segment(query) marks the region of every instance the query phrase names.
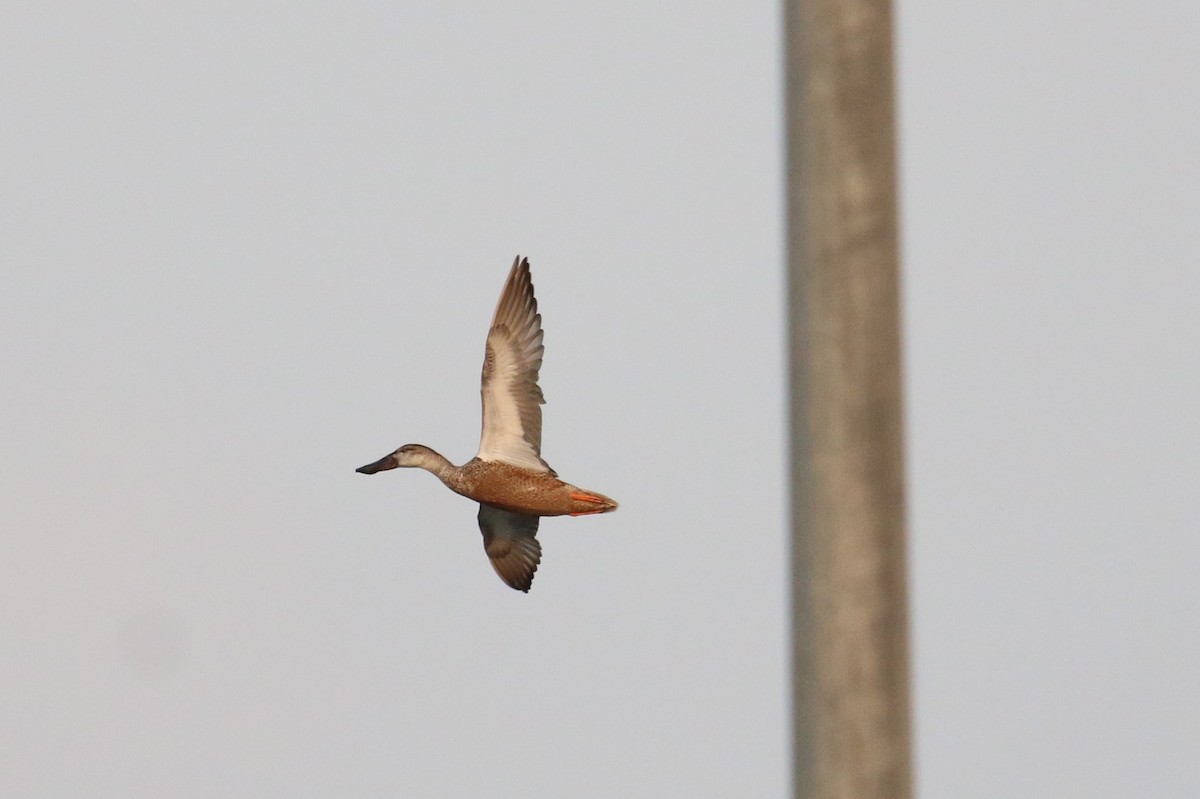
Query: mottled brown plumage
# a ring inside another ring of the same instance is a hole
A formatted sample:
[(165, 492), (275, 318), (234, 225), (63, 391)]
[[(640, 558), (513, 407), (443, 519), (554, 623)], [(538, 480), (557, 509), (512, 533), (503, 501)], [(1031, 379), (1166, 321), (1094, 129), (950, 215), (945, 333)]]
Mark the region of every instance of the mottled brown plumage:
[(399, 467), (416, 467), (430, 471), (455, 492), (481, 503), (478, 518), (487, 554), (501, 580), (517, 590), (528, 591), (542, 554), (536, 535), (540, 516), (588, 515), (616, 510), (618, 503), (605, 496), (562, 481), (540, 455), (543, 395), (537, 381), (544, 351), (543, 334), (527, 260), (517, 257), (507, 278), (487, 338), (481, 378), (482, 426), (480, 447), (476, 457), (459, 468), (425, 445), (406, 444), (378, 461), (357, 469), (366, 474)]

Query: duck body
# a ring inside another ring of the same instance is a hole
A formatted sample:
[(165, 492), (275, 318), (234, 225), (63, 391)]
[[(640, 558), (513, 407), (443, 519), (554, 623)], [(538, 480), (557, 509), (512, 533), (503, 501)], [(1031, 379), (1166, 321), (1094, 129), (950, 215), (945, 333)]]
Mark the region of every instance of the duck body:
[(461, 466), (456, 466), (443, 456), (424, 445), (408, 444), (374, 463), (358, 468), (358, 472), (368, 474), (400, 467), (417, 467), (432, 473), (454, 492), (473, 500), (508, 512), (535, 516), (588, 515), (615, 510), (619, 505), (608, 497), (562, 481), (552, 470), (537, 471), (498, 461), (488, 461), (476, 457)]
[(478, 523), (484, 539), (485, 549), (497, 574), (512, 588), (528, 592), (541, 558), (541, 547), (535, 536), (541, 516), (584, 516), (614, 511), (619, 505), (608, 497), (562, 481), (541, 456), (541, 406), (545, 401), (537, 381), (543, 354), (543, 334), (527, 260), (517, 257), (510, 271), (495, 312), (487, 338), (481, 378), (482, 430), (479, 453), (460, 467), (425, 445), (408, 443), (379, 460), (355, 470), (366, 475), (401, 467), (417, 467), (435, 474), (450, 490), (479, 503)]
[(538, 516), (587, 515), (615, 510), (618, 506), (616, 502), (603, 495), (585, 490), (561, 480), (552, 472), (535, 472), (501, 462), (489, 462), (476, 458), (461, 466), (452, 479), (442, 481), (453, 491), (476, 501), (511, 512)]

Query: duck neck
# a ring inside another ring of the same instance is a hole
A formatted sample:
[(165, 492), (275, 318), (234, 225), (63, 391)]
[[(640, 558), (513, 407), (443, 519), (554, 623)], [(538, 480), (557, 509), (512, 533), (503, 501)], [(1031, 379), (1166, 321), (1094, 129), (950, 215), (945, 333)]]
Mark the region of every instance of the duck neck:
[(436, 476), (445, 483), (449, 484), (458, 471), (459, 467), (454, 466), (450, 461), (439, 453), (426, 447), (420, 460), (416, 465)]

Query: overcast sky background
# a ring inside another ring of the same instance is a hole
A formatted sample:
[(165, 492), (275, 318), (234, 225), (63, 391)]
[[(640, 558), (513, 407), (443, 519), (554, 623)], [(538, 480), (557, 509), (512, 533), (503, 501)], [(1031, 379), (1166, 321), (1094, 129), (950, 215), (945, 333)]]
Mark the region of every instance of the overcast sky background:
[[(209, 4), (7, 5), (0, 37), (0, 795), (17, 797), (640, 796), (785, 796), (788, 783), (780, 14), (775, 4), (539, 4)], [(901, 4), (897, 16), (917, 783), (922, 797), (1191, 797), (1200, 793), (1200, 502), (1200, 358), (1198, 5), (992, 2)], [(544, 561), (529, 596), (505, 588), (488, 567), (471, 504), (420, 472), (357, 476), (352, 469), (412, 440), (464, 462), (478, 446), (478, 375), (487, 323), (515, 253), (529, 255), (546, 328), (544, 456), (567, 479), (620, 500), (618, 514), (543, 522)]]

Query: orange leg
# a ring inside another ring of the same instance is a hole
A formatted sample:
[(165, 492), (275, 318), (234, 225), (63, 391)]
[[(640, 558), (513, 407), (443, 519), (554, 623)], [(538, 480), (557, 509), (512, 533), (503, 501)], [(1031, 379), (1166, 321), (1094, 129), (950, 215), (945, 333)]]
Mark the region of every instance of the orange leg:
[[(569, 494), (570, 499), (575, 501), (601, 505), (605, 505), (605, 500), (594, 495), (580, 492), (573, 492)], [(591, 515), (604, 512), (604, 508), (596, 508), (598, 509), (573, 512), (568, 515), (575, 516)]]

